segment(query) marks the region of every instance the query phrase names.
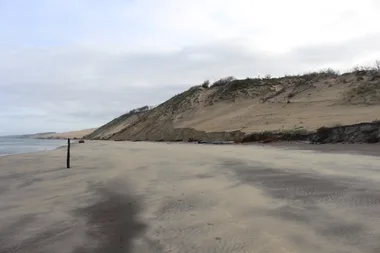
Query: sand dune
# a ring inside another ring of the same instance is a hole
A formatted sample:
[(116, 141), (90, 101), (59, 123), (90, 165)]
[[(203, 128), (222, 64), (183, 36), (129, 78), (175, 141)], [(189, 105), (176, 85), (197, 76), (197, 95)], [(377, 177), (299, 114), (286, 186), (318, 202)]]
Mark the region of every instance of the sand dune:
[(78, 139), (82, 138), (86, 135), (91, 134), (97, 128), (90, 128), (92, 129), (87, 129), (75, 131), (66, 132), (58, 133), (46, 134), (34, 136), (34, 138), (51, 139), (51, 138), (56, 139), (61, 139), (74, 138), (78, 138)]
[[(378, 120), (380, 113), (380, 74), (377, 70), (370, 71), (357, 71), (340, 75), (331, 71), (311, 73), (299, 76), (290, 76), (278, 78), (264, 78), (244, 79), (228, 81), (222, 80), (209, 87), (195, 86), (186, 91), (171, 98), (157, 107), (142, 112), (125, 114), (98, 129), (87, 137), (91, 139), (137, 140), (171, 140), (182, 139), (187, 140), (188, 136), (185, 136), (189, 129), (205, 132), (241, 131), (245, 133), (302, 129), (312, 131), (324, 126), (331, 127), (338, 125), (347, 125)], [(197, 138), (199, 133), (194, 133), (191, 138)]]

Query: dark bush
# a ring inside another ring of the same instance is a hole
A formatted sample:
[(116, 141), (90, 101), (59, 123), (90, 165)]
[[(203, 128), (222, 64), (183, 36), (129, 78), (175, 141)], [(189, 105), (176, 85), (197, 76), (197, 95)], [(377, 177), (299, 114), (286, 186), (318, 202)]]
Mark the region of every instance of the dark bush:
[(236, 80), (235, 77), (231, 76), (227, 77), (226, 77), (219, 80), (213, 83), (214, 84), (210, 87), (215, 87), (228, 85), (229, 84), (235, 80)]
[(204, 88), (207, 88), (205, 89), (209, 88), (209, 84), (210, 84), (209, 80), (207, 80), (203, 82), (201, 86)]

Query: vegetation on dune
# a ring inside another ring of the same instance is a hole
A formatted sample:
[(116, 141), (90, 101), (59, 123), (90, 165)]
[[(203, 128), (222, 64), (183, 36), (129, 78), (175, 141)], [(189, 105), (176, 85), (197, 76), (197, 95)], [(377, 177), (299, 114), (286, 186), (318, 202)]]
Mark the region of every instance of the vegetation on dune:
[(174, 96), (168, 100), (158, 106), (157, 105), (157, 110), (165, 108), (170, 111), (170, 114), (172, 114), (179, 111), (180, 109), (184, 110), (189, 109), (191, 100), (194, 102), (194, 98), (195, 100), (197, 99), (195, 95), (200, 92), (202, 91), (202, 86), (204, 85), (198, 85), (192, 87), (185, 91)]
[(365, 67), (355, 67), (352, 73), (356, 76), (356, 80), (354, 81), (356, 85), (347, 91), (344, 92), (343, 96), (343, 100), (347, 102), (355, 104), (360, 103), (367, 104), (380, 103), (380, 61), (376, 61), (375, 66), (373, 67), (363, 66)]
[[(331, 82), (329, 87), (336, 83), (346, 83), (350, 82), (345, 77), (352, 74), (356, 76), (356, 80), (350, 80), (351, 83), (359, 82), (362, 86), (354, 89), (345, 95), (344, 101), (350, 101), (359, 100), (355, 98), (358, 96), (367, 95), (372, 98), (363, 99), (365, 100), (378, 101), (373, 97), (378, 97), (378, 84), (373, 82), (380, 79), (380, 61), (376, 61), (375, 66), (367, 66), (355, 67), (350, 72), (342, 74), (331, 68), (323, 69), (319, 71), (308, 72), (300, 75), (287, 75), (283, 77), (273, 78), (269, 74), (262, 78), (255, 78), (237, 79), (232, 76), (223, 78), (214, 82), (210, 87), (213, 91), (207, 99), (209, 106), (219, 101), (226, 101), (244, 97), (251, 98), (260, 97), (260, 101), (263, 103), (287, 91), (287, 98), (290, 99), (299, 94), (309, 89), (314, 88), (317, 82), (323, 82), (327, 83)], [(284, 88), (272, 89), (276, 85)], [(333, 82), (329, 80), (340, 79), (340, 80)], [(362, 83), (366, 81), (373, 81), (370, 83)]]
[(380, 82), (379, 82), (375, 84), (364, 84), (360, 86), (356, 87), (355, 87), (344, 93), (344, 98), (347, 102), (356, 104), (357, 103), (369, 104), (376, 103), (380, 102)]
[(223, 100), (233, 100), (237, 98), (242, 96), (251, 97), (256, 97), (264, 94), (270, 91), (269, 87), (267, 85), (268, 83), (264, 81), (260, 78), (255, 78), (237, 79), (231, 76), (229, 77), (223, 78), (213, 83), (213, 84), (210, 88), (214, 90), (207, 99), (208, 104), (211, 105), (218, 101)]
[(209, 80), (205, 80), (202, 84), (201, 86), (204, 88), (207, 88), (205, 89), (209, 88), (210, 84), (210, 81)]
[(97, 135), (100, 134), (110, 128), (121, 123), (131, 116), (144, 112), (148, 111), (152, 109), (152, 107), (146, 105), (142, 107), (130, 110), (130, 111), (116, 118), (104, 125), (97, 129), (93, 132), (90, 134), (86, 136), (83, 137), (85, 138), (92, 138)]

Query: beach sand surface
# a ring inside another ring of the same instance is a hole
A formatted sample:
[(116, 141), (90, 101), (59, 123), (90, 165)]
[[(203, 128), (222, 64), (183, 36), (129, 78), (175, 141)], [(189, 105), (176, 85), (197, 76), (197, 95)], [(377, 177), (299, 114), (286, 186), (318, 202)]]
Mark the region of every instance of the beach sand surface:
[[(353, 253), (364, 252), (373, 253), (380, 252), (380, 158), (373, 151), (368, 155), (352, 152), (345, 154), (343, 145), (337, 146), (342, 152), (324, 152), (295, 148), (286, 148), (282, 146), (238, 145), (215, 146), (211, 145), (97, 141), (86, 141), (86, 144), (73, 144), (71, 152), (72, 156), (71, 169), (66, 169), (66, 149), (62, 148), (52, 151), (0, 157), (0, 253), (71, 253), (110, 252), (115, 253), (172, 252), (223, 253), (238, 252), (275, 253), (279, 252), (320, 253), (338, 252)], [(370, 150), (379, 146), (358, 145), (357, 149)]]

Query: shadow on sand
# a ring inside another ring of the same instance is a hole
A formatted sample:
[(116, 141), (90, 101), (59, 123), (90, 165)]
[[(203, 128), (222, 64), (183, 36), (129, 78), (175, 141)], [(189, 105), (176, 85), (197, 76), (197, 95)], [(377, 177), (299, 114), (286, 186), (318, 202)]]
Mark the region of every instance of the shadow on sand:
[[(106, 187), (94, 187), (94, 192), (101, 199), (93, 204), (83, 208), (74, 211), (75, 214), (83, 217), (87, 222), (87, 234), (90, 240), (95, 241), (95, 248), (90, 248), (80, 247), (73, 251), (73, 253), (90, 253), (102, 252), (125, 253), (131, 251), (132, 239), (142, 234), (146, 228), (146, 225), (137, 219), (137, 215), (141, 211), (141, 207), (134, 197), (130, 196), (121, 183), (114, 182)], [(122, 186), (124, 190), (121, 189)]]

